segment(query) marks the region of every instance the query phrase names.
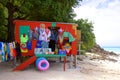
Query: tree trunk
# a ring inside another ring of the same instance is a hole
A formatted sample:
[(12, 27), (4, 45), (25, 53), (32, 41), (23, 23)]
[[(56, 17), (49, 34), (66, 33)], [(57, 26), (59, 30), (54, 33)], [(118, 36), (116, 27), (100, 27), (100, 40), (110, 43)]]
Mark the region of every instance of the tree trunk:
[(6, 7), (8, 8), (8, 26), (7, 24), (8, 30), (8, 34), (7, 41), (10, 41), (8, 42), (14, 41), (14, 30), (13, 17), (13, 12), (14, 14), (13, 7), (14, 9), (13, 5), (14, 4), (12, 4), (9, 2), (8, 2)]

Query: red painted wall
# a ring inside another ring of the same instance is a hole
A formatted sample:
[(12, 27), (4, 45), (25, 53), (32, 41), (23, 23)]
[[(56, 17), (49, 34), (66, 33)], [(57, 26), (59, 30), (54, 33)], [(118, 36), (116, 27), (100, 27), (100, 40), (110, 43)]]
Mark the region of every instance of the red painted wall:
[[(45, 24), (46, 28), (52, 26), (52, 22), (37, 21), (32, 21), (20, 20), (16, 20), (14, 21), (15, 27), (15, 40), (16, 42), (20, 42), (19, 31), (19, 27), (22, 26), (30, 26), (30, 28), (31, 30), (35, 28), (36, 26), (40, 26), (41, 23)], [(66, 23), (56, 22), (56, 26), (62, 28), (64, 30), (66, 30), (71, 33), (74, 38), (76, 38), (76, 31), (77, 30), (73, 29), (73, 24), (69, 23)], [(32, 50), (29, 50), (28, 53), (24, 53), (21, 55), (26, 56), (33, 56), (34, 54), (34, 49), (36, 45), (34, 44), (36, 44), (36, 40), (32, 40)], [(77, 54), (77, 47), (76, 40), (72, 42), (72, 54), (75, 55)]]

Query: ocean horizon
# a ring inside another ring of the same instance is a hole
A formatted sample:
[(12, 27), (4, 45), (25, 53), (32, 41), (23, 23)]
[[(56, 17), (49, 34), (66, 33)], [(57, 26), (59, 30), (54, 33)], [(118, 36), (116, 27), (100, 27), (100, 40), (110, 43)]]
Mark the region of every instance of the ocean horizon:
[(116, 53), (116, 54), (120, 54), (120, 47), (118, 45), (117, 47), (113, 46), (106, 46), (102, 47), (104, 50)]

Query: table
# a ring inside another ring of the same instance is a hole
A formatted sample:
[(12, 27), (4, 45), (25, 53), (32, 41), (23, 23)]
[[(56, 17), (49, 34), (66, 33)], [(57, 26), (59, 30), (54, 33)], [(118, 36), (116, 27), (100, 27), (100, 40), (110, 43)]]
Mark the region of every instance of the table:
[(62, 55), (54, 54), (35, 54), (35, 55), (38, 59), (39, 57), (52, 58), (64, 58), (64, 62), (63, 69), (65, 72), (66, 68), (66, 55)]

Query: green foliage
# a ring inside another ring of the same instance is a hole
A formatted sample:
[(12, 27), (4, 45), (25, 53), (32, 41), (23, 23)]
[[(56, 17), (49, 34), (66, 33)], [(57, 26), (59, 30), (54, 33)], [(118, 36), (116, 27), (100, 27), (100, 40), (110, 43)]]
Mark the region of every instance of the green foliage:
[(13, 20), (17, 19), (22, 20), (33, 20), (46, 21), (63, 22), (69, 22), (69, 20), (73, 19), (73, 18), (75, 15), (72, 8), (78, 6), (81, 0), (0, 0), (0, 25), (4, 26), (8, 26), (7, 27), (8, 40), (12, 40), (14, 39), (9, 39), (14, 37), (14, 33)]
[[(7, 24), (7, 21), (5, 19), (5, 11), (4, 13), (5, 9), (1, 3), (0, 5), (0, 40), (5, 40), (7, 37), (7, 28), (3, 25)], [(4, 36), (3, 37), (3, 35), (4, 35)]]
[(80, 19), (76, 21), (75, 21), (78, 25), (77, 29), (80, 30), (81, 30), (81, 38), (82, 44), (81, 45), (81, 49), (85, 50), (89, 50), (89, 49), (93, 48), (93, 47), (95, 44), (95, 36), (93, 32), (93, 23), (92, 22), (88, 22), (88, 19)]
[(8, 0), (0, 0), (0, 4), (1, 4), (5, 6)]
[(3, 25), (4, 25), (5, 14), (4, 13), (4, 6), (3, 8), (2, 4), (0, 4), (0, 26)]
[(80, 50), (80, 54), (83, 55), (87, 55), (85, 53), (87, 52), (84, 50)]
[[(36, 20), (49, 21), (64, 22), (68, 22), (69, 20), (70, 19), (74, 17), (73, 14), (74, 16), (72, 8), (73, 7), (78, 5), (80, 0), (40, 0), (39, 3), (37, 3), (33, 1), (32, 3), (34, 4), (32, 10), (35, 10), (33, 11), (32, 11), (30, 15), (29, 20)], [(35, 8), (36, 7), (38, 8)]]
[(6, 40), (7, 38), (7, 28), (4, 26), (0, 26), (0, 40)]
[[(72, 19), (76, 16), (73, 12), (73, 9), (71, 8), (79, 6), (80, 1), (83, 1), (81, 0), (0, 0), (0, 39), (7, 39), (7, 33), (8, 35), (9, 39), (14, 37), (14, 33), (13, 31), (14, 29), (13, 24), (13, 20), (17, 19), (22, 20), (33, 20), (46, 21), (63, 22), (74, 22), (78, 24), (78, 29), (81, 30), (81, 35), (82, 35), (81, 39), (83, 43), (82, 42), (81, 49), (86, 50), (88, 50), (94, 46), (95, 42), (95, 36), (93, 32), (93, 26), (92, 22), (88, 22), (87, 18), (86, 20), (80, 19), (76, 21)], [(6, 36), (1, 36), (4, 35)]]

